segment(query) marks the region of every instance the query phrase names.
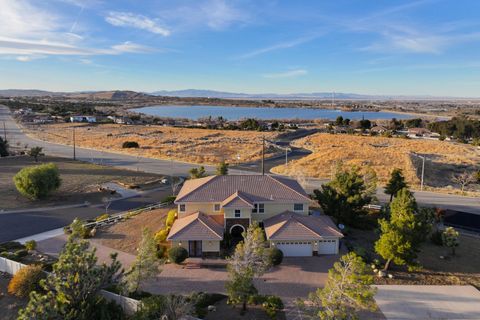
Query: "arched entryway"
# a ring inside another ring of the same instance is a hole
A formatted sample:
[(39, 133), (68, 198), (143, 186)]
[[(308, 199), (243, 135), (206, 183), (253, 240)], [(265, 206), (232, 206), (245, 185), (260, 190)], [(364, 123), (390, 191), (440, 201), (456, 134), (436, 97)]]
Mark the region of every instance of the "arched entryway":
[(243, 236), (242, 233), (245, 232), (245, 227), (239, 224), (234, 224), (230, 229), (230, 233), (233, 239), (234, 238), (239, 238), (243, 240)]

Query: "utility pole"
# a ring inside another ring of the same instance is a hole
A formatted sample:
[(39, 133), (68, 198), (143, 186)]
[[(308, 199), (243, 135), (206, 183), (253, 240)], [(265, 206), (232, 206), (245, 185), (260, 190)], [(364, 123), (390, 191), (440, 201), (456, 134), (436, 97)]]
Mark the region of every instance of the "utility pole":
[(262, 175), (266, 174), (265, 173), (265, 168), (264, 164), (265, 158), (265, 138), (266, 137), (262, 136), (262, 161), (261, 163)]
[(75, 131), (75, 127), (73, 127), (73, 160), (76, 160), (76, 142)]
[(425, 164), (425, 156), (420, 156), (422, 159), (422, 164), (421, 181), (421, 191), (423, 191), (424, 182), (424, 178)]
[(285, 165), (287, 168), (288, 164), (288, 148), (285, 148)]

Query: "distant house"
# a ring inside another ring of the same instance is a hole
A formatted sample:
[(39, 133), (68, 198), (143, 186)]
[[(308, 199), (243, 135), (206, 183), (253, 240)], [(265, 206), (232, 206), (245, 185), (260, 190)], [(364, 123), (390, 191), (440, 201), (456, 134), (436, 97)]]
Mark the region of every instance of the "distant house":
[(94, 123), (97, 121), (95, 116), (84, 116), (80, 115), (78, 116), (71, 116), (70, 118), (70, 122), (81, 122)]
[(337, 254), (339, 250), (339, 241), (343, 236), (328, 216), (309, 216), (309, 204), (311, 200), (297, 181), (268, 175), (228, 175), (226, 176), (212, 176), (186, 181), (179, 193), (175, 201), (178, 207), (178, 218), (174, 223), (167, 238), (175, 246), (180, 246), (186, 249), (191, 257), (219, 256), (220, 250), (220, 243), (226, 234), (229, 238), (240, 241), (243, 233), (254, 220), (264, 227), (267, 240), (271, 247), (276, 247), (282, 251), (285, 256), (309, 256), (321, 254)]
[(38, 124), (52, 123), (54, 121), (51, 117), (47, 116), (38, 116), (34, 118), (33, 118), (32, 122)]
[(379, 126), (375, 126), (370, 129), (370, 132), (378, 134), (382, 134), (386, 132), (387, 131), (389, 130), (386, 127), (378, 125)]
[(408, 137), (413, 138), (430, 137), (430, 135), (433, 133), (427, 129), (423, 128), (409, 128), (407, 133)]

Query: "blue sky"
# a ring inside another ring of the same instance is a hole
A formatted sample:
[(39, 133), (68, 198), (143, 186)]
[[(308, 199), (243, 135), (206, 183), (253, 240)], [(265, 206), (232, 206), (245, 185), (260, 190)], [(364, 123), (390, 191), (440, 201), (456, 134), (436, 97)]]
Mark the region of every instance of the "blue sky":
[(277, 93), (333, 91), (372, 94), (389, 94), (455, 96), (480, 96), (480, 0), (426, 0), (413, 1), (319, 0), (307, 1), (269, 0), (231, 1), (223, 0), (161, 0), (157, 1), (107, 0), (0, 0), (0, 88), (33, 88), (62, 91), (128, 89), (141, 91), (172, 90), (192, 88), (254, 93), (268, 92)]

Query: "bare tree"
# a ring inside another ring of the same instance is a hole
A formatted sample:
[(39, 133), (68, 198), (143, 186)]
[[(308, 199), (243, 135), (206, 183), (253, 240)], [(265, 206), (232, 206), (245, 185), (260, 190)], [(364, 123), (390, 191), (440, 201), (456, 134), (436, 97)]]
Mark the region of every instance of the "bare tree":
[(463, 193), (465, 188), (469, 185), (473, 183), (477, 180), (474, 174), (472, 173), (470, 173), (465, 170), (463, 173), (457, 174), (453, 174), (452, 177), (452, 181), (460, 185), (461, 189), (462, 194)]
[(190, 300), (185, 297), (181, 295), (167, 295), (165, 303), (165, 314), (161, 319), (171, 320), (175, 320), (184, 319), (185, 316), (192, 315), (194, 312), (194, 308), (193, 304)]

